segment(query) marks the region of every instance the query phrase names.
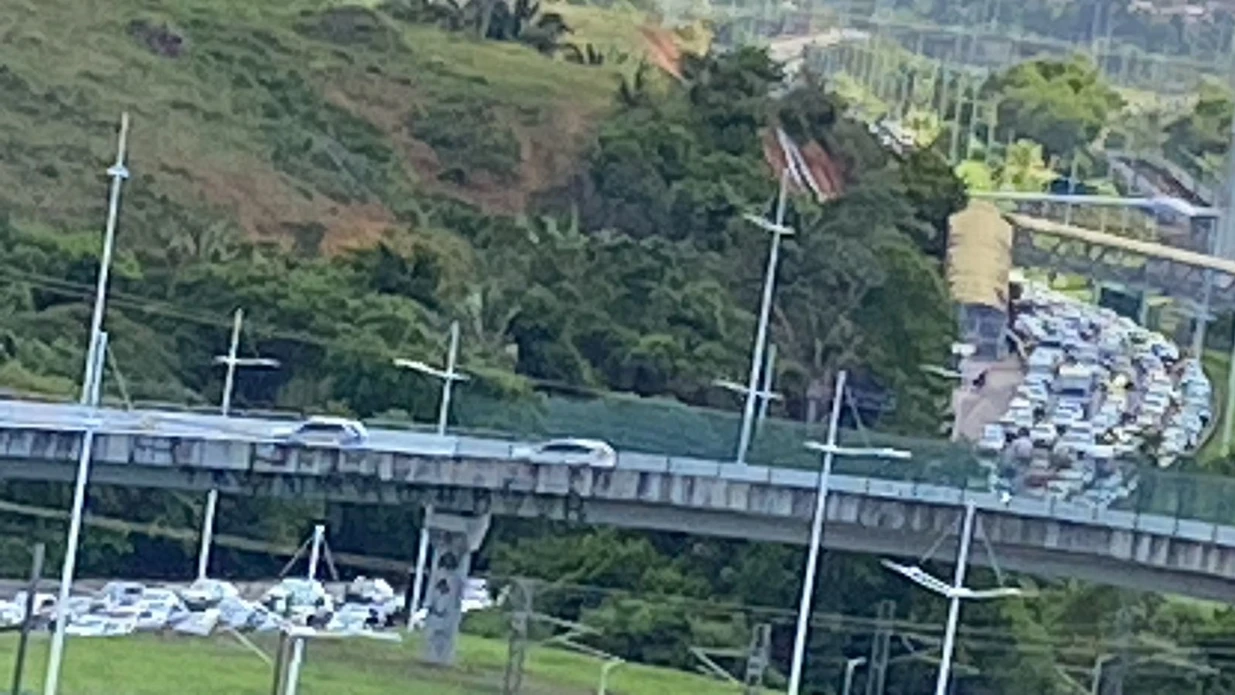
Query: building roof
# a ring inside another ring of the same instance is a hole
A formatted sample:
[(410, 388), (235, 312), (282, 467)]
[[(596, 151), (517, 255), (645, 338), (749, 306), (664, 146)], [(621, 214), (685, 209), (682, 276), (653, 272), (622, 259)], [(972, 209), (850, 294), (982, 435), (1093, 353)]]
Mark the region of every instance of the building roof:
[(1006, 311), (1008, 298), (1007, 291), (1012, 258), (1013, 229), (996, 205), (988, 201), (972, 200), (967, 208), (953, 215), (949, 221), (950, 230), (947, 263), (947, 278), (953, 300), (959, 303), (983, 305)]

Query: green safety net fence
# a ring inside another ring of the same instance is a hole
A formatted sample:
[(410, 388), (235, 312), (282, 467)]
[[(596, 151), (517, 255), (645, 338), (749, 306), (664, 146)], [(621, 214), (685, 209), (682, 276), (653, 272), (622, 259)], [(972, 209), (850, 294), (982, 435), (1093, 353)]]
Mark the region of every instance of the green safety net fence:
[[(688, 406), (664, 399), (617, 396), (590, 398), (547, 397), (527, 404), (514, 405), (474, 396), (461, 396), (454, 412), (458, 431), (483, 433), (496, 432), (521, 438), (570, 437), (602, 439), (620, 450), (731, 462), (735, 458), (742, 413)], [(909, 438), (860, 429), (842, 429), (839, 439), (842, 445), (867, 448), (894, 448), (912, 451), (913, 458), (907, 461), (868, 457), (838, 456), (835, 465), (837, 472), (955, 486), (975, 484), (972, 479), (982, 477), (983, 471), (971, 447), (941, 439)], [(819, 454), (806, 449), (805, 442), (825, 440), (827, 427), (771, 417), (757, 422), (746, 461), (753, 465), (814, 469), (819, 466)]]
[[(539, 396), (518, 401), (505, 400), (458, 390), (452, 405), (450, 431), (456, 434), (530, 440), (561, 437), (592, 438), (607, 441), (619, 450), (672, 457), (730, 461), (734, 460), (741, 419), (741, 412), (695, 407), (664, 399), (609, 394), (593, 397)], [(913, 453), (909, 460), (843, 456), (835, 460), (836, 473), (979, 491), (990, 490), (990, 476), (972, 446), (943, 439), (905, 437), (867, 430), (843, 429), (838, 437), (842, 446), (903, 449)], [(1110, 503), (1111, 509), (1235, 526), (1235, 478), (1159, 469), (1148, 464), (1139, 467), (1121, 498)], [(753, 465), (818, 470), (820, 455), (805, 448), (805, 441), (826, 439), (826, 426), (770, 417), (757, 424), (747, 459)], [(372, 426), (432, 430), (435, 423), (380, 418), (369, 420)], [(250, 415), (296, 417), (294, 413), (254, 413)], [(172, 407), (165, 404), (145, 404), (149, 406)]]

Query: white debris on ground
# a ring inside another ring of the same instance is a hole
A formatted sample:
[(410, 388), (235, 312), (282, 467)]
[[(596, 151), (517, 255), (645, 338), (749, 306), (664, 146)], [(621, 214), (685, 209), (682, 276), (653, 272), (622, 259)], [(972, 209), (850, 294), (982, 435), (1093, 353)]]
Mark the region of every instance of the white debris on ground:
[(1027, 347), (1026, 376), (1000, 422), (986, 426), (977, 447), (991, 458), (995, 486), (1012, 493), (1072, 500), (1105, 507), (1135, 490), (1135, 461), (1149, 461), (1165, 468), (1201, 444), (1211, 419), (1212, 388), (1197, 358), (1184, 355), (1169, 339), (1105, 308), (1092, 305), (1028, 282), (1017, 305), (1014, 332)]
[[(71, 596), (65, 610), (69, 621), (65, 630), (68, 635), (84, 637), (121, 636), (143, 631), (156, 632), (165, 631), (194, 636), (208, 636), (221, 629), (252, 632), (304, 629), (325, 635), (367, 636), (397, 640), (396, 621), (405, 604), (384, 579), (359, 577), (333, 595), (321, 582), (300, 578), (285, 578), (266, 591), (258, 600), (246, 600), (234, 584), (216, 579), (200, 579), (185, 587), (149, 586), (136, 582), (109, 582), (93, 596)], [(35, 595), (33, 625), (40, 630), (50, 630), (60, 616), (55, 595), (41, 592)], [(494, 604), (484, 579), (470, 579), (464, 589), (463, 612), (489, 608)], [(0, 600), (0, 628), (13, 628), (25, 620), (26, 592), (18, 592), (11, 601)], [(416, 625), (423, 623), (425, 612), (422, 608), (412, 622)]]

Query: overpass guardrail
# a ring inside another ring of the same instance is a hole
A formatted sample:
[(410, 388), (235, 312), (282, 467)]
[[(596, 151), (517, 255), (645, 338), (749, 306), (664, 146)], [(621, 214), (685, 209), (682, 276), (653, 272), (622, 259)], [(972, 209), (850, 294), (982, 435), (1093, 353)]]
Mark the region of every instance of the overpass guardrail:
[[(591, 398), (540, 397), (513, 402), (463, 392), (457, 393), (450, 432), (471, 439), (526, 441), (562, 437), (605, 439), (619, 450), (619, 461), (665, 462), (665, 466), (689, 462), (731, 470), (740, 420), (739, 413), (688, 406), (663, 399), (614, 396)], [(861, 447), (892, 447), (910, 450), (914, 457), (908, 461), (838, 456), (833, 467), (837, 474), (877, 480), (905, 482), (915, 487), (956, 490), (960, 499), (966, 492), (990, 493), (989, 465), (969, 445), (946, 440), (907, 437), (872, 431), (844, 429), (840, 436), (841, 445)], [(1180, 472), (1141, 466), (1122, 497), (1104, 506), (1109, 509), (1204, 523), (1235, 526), (1235, 477)], [(823, 440), (827, 434), (823, 425), (770, 418), (758, 424), (747, 461), (753, 466), (818, 471), (819, 455), (804, 448), (806, 440)], [(365, 419), (372, 426), (431, 434), (435, 426), (395, 415)], [(304, 416), (296, 411), (236, 411), (234, 415), (285, 420)], [(217, 412), (216, 408), (179, 406), (176, 412)], [(1024, 501), (1037, 503), (1033, 496), (1025, 495)]]

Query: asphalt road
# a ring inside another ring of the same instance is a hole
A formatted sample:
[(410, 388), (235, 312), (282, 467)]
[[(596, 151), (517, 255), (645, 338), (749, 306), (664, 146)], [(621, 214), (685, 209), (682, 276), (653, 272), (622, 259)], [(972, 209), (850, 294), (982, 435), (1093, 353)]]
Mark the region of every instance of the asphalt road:
[[(0, 401), (0, 421), (11, 425), (40, 426), (60, 429), (85, 428), (91, 425), (112, 432), (127, 432), (157, 435), (265, 439), (278, 438), (280, 431), (295, 426), (295, 422), (266, 419), (150, 410), (93, 409), (75, 404), (58, 404), (24, 401)], [(449, 437), (444, 439), (432, 433), (390, 429), (370, 429), (367, 446), (389, 450), (430, 455), (454, 452), (456, 442), (470, 454), (508, 456), (513, 441), (470, 437)]]
[[(997, 422), (1005, 412), (1023, 378), (1023, 371), (1018, 356), (1011, 355), (1002, 361), (967, 360), (961, 370), (963, 375), (962, 386), (958, 388), (954, 404), (956, 416), (956, 437), (972, 441), (980, 439), (984, 425)], [(968, 386), (983, 370), (987, 375), (983, 388), (975, 390)]]

